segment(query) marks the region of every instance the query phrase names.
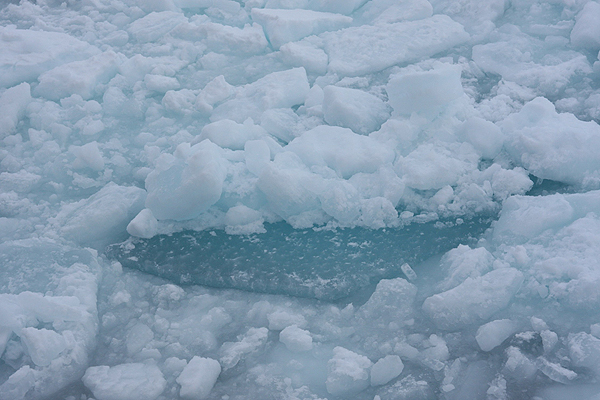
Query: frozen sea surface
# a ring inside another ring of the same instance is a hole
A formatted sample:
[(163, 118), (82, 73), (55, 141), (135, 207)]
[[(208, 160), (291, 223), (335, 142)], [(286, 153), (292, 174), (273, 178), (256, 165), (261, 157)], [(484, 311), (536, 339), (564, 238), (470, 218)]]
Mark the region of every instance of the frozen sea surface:
[(203, 399), (510, 400), (599, 399), (600, 386), (600, 2), (593, 0), (13, 0), (0, 2), (0, 400), (196, 400)]

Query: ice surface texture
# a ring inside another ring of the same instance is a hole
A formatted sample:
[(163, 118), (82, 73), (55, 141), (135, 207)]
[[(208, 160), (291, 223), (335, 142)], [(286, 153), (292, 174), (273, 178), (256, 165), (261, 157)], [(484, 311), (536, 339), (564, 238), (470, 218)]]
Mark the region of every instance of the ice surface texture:
[(0, 2), (0, 400), (223, 399), (456, 400), (597, 399), (600, 394), (600, 267), (600, 2), (594, 0), (13, 0)]
[(106, 252), (109, 257), (119, 260), (123, 266), (134, 268), (186, 285), (197, 284), (223, 288), (233, 288), (259, 292), (315, 298), (323, 300), (334, 300), (346, 297), (384, 278), (393, 278), (404, 275), (401, 266), (405, 263), (415, 264), (460, 244), (472, 242), (490, 226), (491, 218), (482, 217), (449, 227), (435, 222), (410, 224), (404, 227), (379, 230), (371, 230), (359, 228), (315, 231), (311, 229), (297, 230), (284, 223), (267, 225), (267, 233), (231, 236), (222, 231), (184, 232), (167, 235), (160, 235), (148, 240), (137, 239), (113, 246)]

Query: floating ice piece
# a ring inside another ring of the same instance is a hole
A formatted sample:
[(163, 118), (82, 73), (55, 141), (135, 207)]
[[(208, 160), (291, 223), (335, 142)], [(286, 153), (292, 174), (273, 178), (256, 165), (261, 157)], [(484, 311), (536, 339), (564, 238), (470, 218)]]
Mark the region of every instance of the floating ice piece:
[(119, 64), (124, 61), (125, 57), (110, 50), (81, 61), (75, 61), (61, 65), (41, 74), (38, 79), (40, 84), (35, 88), (34, 93), (39, 96), (52, 100), (58, 100), (76, 94), (87, 100), (103, 93), (97, 93), (97, 88), (99, 84), (105, 84), (117, 74)]
[(371, 26), (367, 25), (343, 29), (335, 32), (327, 32), (320, 35), (324, 42), (324, 48), (329, 57), (328, 71), (345, 76), (357, 76), (377, 72), (394, 65), (417, 61), (453, 47), (468, 40), (469, 36), (464, 30), (462, 26), (445, 15), (435, 15), (430, 18), (421, 20)]
[(155, 365), (139, 363), (129, 363), (117, 365), (112, 367), (106, 366), (96, 366), (88, 368), (82, 380), (85, 385), (94, 395), (99, 400), (154, 400), (158, 398), (166, 387), (166, 381), (160, 369)]
[(399, 157), (395, 163), (395, 168), (399, 176), (403, 176), (406, 186), (420, 190), (440, 189), (446, 186), (456, 185), (459, 179), (470, 171), (476, 171), (479, 158), (473, 147), (468, 144), (425, 143), (420, 145), (405, 157)]
[(417, 287), (402, 278), (397, 278), (393, 279), (384, 279), (379, 282), (374, 292), (366, 303), (360, 307), (360, 314), (367, 320), (373, 321), (378, 320), (391, 320), (399, 324), (410, 317), (415, 309), (413, 305), (417, 292)]
[(95, 140), (82, 146), (70, 146), (69, 150), (76, 158), (73, 162), (73, 168), (76, 169), (91, 168), (92, 170), (99, 171), (105, 168), (105, 162), (102, 153), (98, 147), (98, 144)]
[(444, 255), (441, 261), (441, 265), (448, 276), (439, 284), (439, 288), (447, 290), (457, 286), (461, 283), (468, 277), (475, 278), (485, 274), (491, 270), (494, 258), (488, 250), (482, 247), (474, 249), (464, 245), (460, 245), (456, 248), (451, 250)]
[(309, 10), (295, 9), (291, 10), (281, 9), (265, 9), (253, 8), (251, 14), (253, 20), (263, 26), (270, 42), (275, 49), (279, 49), (284, 44), (290, 42), (294, 42), (311, 35), (316, 35), (328, 31), (333, 31), (346, 27), (352, 23), (352, 18), (339, 14), (320, 12)]
[(461, 83), (462, 68), (458, 65), (444, 64), (437, 64), (433, 69), (426, 71), (412, 71), (408, 70), (391, 76), (386, 88), (389, 97), (389, 101), (396, 114), (409, 115), (413, 112), (420, 112), (426, 115), (434, 115), (450, 102), (462, 96), (464, 92)]
[(152, 211), (146, 208), (141, 211), (138, 214), (128, 225), (126, 229), (129, 234), (136, 237), (144, 238), (148, 239), (152, 237), (157, 234), (158, 228), (158, 222), (152, 213)]
[(0, 116), (0, 139), (2, 139), (6, 136), (15, 132), (15, 130), (19, 121), (24, 117), (26, 108), (31, 101), (30, 86), (28, 83), (24, 82), (16, 86), (9, 88), (0, 95), (0, 108), (2, 112)]
[[(15, 29), (14, 27), (0, 27), (0, 46), (2, 50), (0, 57), (0, 87), (10, 87), (26, 81), (33, 81), (42, 73), (62, 64), (74, 61), (86, 59), (100, 52), (97, 48), (70, 35), (57, 32)], [(18, 65), (15, 65), (15, 60), (18, 60)]]
[(389, 108), (382, 100), (375, 96), (366, 92), (355, 89), (329, 85), (324, 88), (323, 113), (325, 121), (329, 124), (350, 128), (355, 132), (361, 134), (367, 134), (379, 129), (383, 123), (389, 118), (390, 112)]
[(514, 160), (528, 170), (531, 174), (544, 179), (549, 179), (570, 184), (582, 184), (588, 176), (600, 173), (600, 155), (594, 149), (600, 147), (600, 125), (592, 121), (587, 122), (577, 119), (573, 114), (567, 113), (558, 114), (553, 104), (545, 98), (538, 97), (525, 105), (519, 113), (512, 114), (499, 124), (503, 131), (507, 135), (506, 148)]
[(310, 73), (320, 75), (325, 75), (327, 71), (328, 61), (328, 56), (320, 46), (323, 42), (317, 37), (308, 37), (310, 38), (297, 42), (292, 42), (284, 44), (280, 47), (280, 51), (283, 61), (291, 66), (303, 67)]
[(496, 241), (500, 240), (521, 243), (533, 238), (545, 231), (549, 229), (557, 230), (567, 225), (575, 219), (575, 210), (571, 204), (564, 195), (557, 194), (543, 197), (513, 196), (506, 200), (503, 205), (503, 209), (498, 220), (495, 225), (493, 234)]
[(143, 207), (146, 194), (144, 190), (136, 187), (126, 187), (110, 183), (89, 198), (73, 204), (66, 204), (56, 217), (55, 222), (61, 224), (60, 232), (65, 237), (78, 243), (93, 246), (99, 246), (106, 245), (107, 240), (113, 240), (125, 233), (127, 225)]
[(158, 220), (166, 219), (183, 220), (194, 218), (206, 210), (220, 199), (226, 174), (226, 161), (222, 155), (222, 149), (207, 139), (195, 145), (183, 144), (177, 147), (176, 156), (165, 155), (146, 179), (146, 187), (148, 194), (146, 201), (146, 206)]
[(432, 16), (433, 12), (433, 8), (430, 2), (426, 0), (370, 0), (354, 14), (355, 19), (364, 22), (375, 24), (396, 23), (396, 22), (418, 20), (427, 18)]
[(594, 372), (596, 376), (600, 376), (600, 339), (584, 332), (573, 334), (569, 334), (568, 341), (568, 348), (571, 361), (574, 366), (588, 368)]
[(208, 397), (221, 372), (221, 366), (218, 361), (213, 359), (194, 356), (186, 366), (175, 381), (181, 385), (180, 394), (180, 398), (188, 400), (200, 400)]
[(19, 336), (34, 364), (41, 367), (50, 365), (51, 362), (63, 351), (68, 347), (63, 336), (54, 331), (45, 329), (38, 329), (31, 327), (22, 329), (19, 333)]
[(224, 119), (205, 125), (202, 129), (199, 140), (207, 139), (223, 148), (228, 148), (234, 150), (243, 150), (246, 143), (250, 140), (258, 139), (267, 136), (267, 132), (262, 127), (253, 124), (251, 120), (247, 120), (243, 125), (228, 119)]
[(166, 93), (171, 90), (176, 90), (180, 88), (180, 84), (177, 78), (168, 76), (153, 74), (146, 74), (144, 78), (144, 82), (148, 90), (154, 91), (160, 93)]
[(260, 122), (260, 116), (266, 110), (274, 108), (289, 108), (303, 103), (310, 89), (306, 72), (304, 68), (294, 68), (289, 70), (274, 72), (252, 83), (239, 88), (235, 97), (221, 104), (215, 108), (211, 117), (211, 121), (216, 121), (222, 119), (230, 119), (239, 123), (244, 122), (247, 118), (251, 118), (256, 122)]
[(287, 349), (293, 352), (303, 352), (311, 350), (313, 346), (312, 337), (309, 331), (302, 329), (295, 325), (291, 325), (282, 330), (279, 335), (279, 340), (285, 345)]
[(542, 357), (537, 357), (536, 364), (539, 370), (545, 375), (552, 380), (560, 383), (567, 384), (571, 381), (577, 377), (577, 373), (563, 367), (559, 364), (550, 362), (546, 358)]
[[(537, 53), (547, 54), (539, 51), (540, 47), (547, 46), (546, 43), (530, 37), (524, 37), (520, 35), (506, 35), (503, 40), (474, 46), (472, 52), (472, 59), (483, 72), (501, 75), (505, 81), (513, 82), (531, 89), (535, 93), (550, 96), (556, 96), (570, 84), (573, 79), (592, 73), (592, 69), (585, 55), (574, 51), (564, 51), (554, 52), (555, 57), (545, 57), (539, 60), (531, 57)], [(526, 90), (520, 89), (525, 96), (529, 95)]]
[(220, 352), (221, 354), (220, 363), (224, 371), (236, 366), (241, 359), (261, 349), (267, 341), (268, 335), (268, 329), (263, 327), (261, 328), (250, 328), (245, 334), (238, 338), (240, 340), (236, 342), (225, 342), (221, 347)]
[(347, 396), (355, 394), (365, 389), (369, 386), (369, 370), (373, 364), (367, 357), (358, 354), (342, 347), (337, 346), (333, 350), (333, 356), (328, 362), (328, 373), (326, 383), (327, 392), (335, 396)]
[(461, 284), (456, 287), (445, 292), (434, 295), (426, 299), (423, 305), (423, 310), (436, 324), (440, 329), (449, 330), (456, 330), (468, 325), (486, 320), (495, 313), (505, 308), (519, 289), (524, 279), (521, 272), (513, 268), (500, 268), (477, 278), (468, 278)]
[(461, 128), (459, 134), (471, 144), (484, 159), (493, 159), (499, 154), (505, 141), (505, 137), (500, 128), (492, 122), (476, 117), (474, 117), (467, 120)]
[(600, 4), (595, 1), (588, 1), (576, 18), (576, 22), (570, 34), (571, 43), (574, 47), (583, 48), (592, 52), (600, 51), (600, 28), (598, 21), (600, 18)]
[[(332, 300), (347, 296), (381, 278), (393, 278), (401, 275), (400, 265), (405, 262), (414, 264), (479, 235), (489, 226), (489, 220), (485, 219), (468, 220), (451, 228), (437, 228), (433, 222), (383, 230), (375, 230), (362, 228), (331, 230), (294, 229), (285, 223), (269, 224), (264, 234), (245, 236), (231, 236), (222, 231), (185, 232), (159, 236), (146, 240), (139, 239), (110, 247), (108, 256), (118, 259), (125, 266), (144, 271), (183, 284), (197, 284)], [(401, 279), (382, 283), (382, 292), (375, 295), (372, 312), (381, 316), (380, 308), (390, 300), (389, 311), (403, 315), (407, 312), (414, 286)], [(403, 293), (400, 299), (394, 296)]]
[(162, 11), (160, 12), (153, 12), (143, 17), (132, 22), (127, 30), (139, 43), (155, 42), (171, 31), (179, 25), (188, 21), (188, 20), (182, 13), (171, 11)]
[(405, 263), (401, 265), (401, 269), (404, 274), (405, 275), (407, 280), (411, 281), (415, 281), (417, 279), (417, 275), (415, 271), (412, 269), (408, 263)]
[(380, 359), (371, 367), (370, 378), (371, 386), (377, 386), (386, 384), (400, 375), (404, 368), (404, 364), (398, 355), (389, 355)]
[(379, 142), (367, 136), (359, 135), (345, 128), (322, 125), (302, 134), (287, 145), (284, 149), (293, 152), (298, 155), (307, 166), (326, 166), (337, 172), (340, 177), (347, 179), (358, 172), (369, 173), (374, 173), (383, 165), (392, 163), (395, 157), (394, 151)]
[(206, 38), (204, 41), (210, 50), (219, 53), (229, 53), (250, 55), (251, 54), (258, 54), (263, 52), (267, 49), (268, 43), (262, 27), (256, 23), (251, 25), (247, 24), (241, 29), (236, 27), (210, 22), (204, 22), (195, 29)]
[(476, 334), (475, 338), (482, 351), (488, 352), (500, 345), (516, 331), (517, 327), (515, 323), (508, 319), (502, 319), (489, 322), (479, 327)]

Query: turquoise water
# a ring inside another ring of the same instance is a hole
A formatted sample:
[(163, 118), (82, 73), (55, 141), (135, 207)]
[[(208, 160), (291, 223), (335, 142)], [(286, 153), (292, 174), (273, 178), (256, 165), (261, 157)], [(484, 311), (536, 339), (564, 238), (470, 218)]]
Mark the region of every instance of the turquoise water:
[(405, 277), (400, 267), (405, 263), (412, 265), (462, 244), (468, 244), (479, 238), (491, 224), (492, 218), (481, 217), (458, 224), (434, 222), (414, 223), (400, 228), (375, 230), (360, 228), (329, 230), (295, 229), (284, 223), (268, 224), (266, 233), (245, 236), (229, 235), (220, 230), (195, 232), (188, 231), (167, 235), (159, 235), (149, 239), (131, 239), (123, 243), (111, 246), (107, 251), (108, 256), (121, 262), (123, 266), (143, 271), (169, 280), (179, 284), (197, 284), (220, 288), (231, 288), (263, 293), (280, 294), (337, 301), (385, 278)]

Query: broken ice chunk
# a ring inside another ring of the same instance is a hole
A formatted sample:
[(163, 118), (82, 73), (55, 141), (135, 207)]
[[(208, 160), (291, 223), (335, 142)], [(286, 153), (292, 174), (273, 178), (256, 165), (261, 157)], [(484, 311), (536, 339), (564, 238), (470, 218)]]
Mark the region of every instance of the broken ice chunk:
[(175, 381), (181, 385), (180, 394), (180, 398), (188, 400), (200, 400), (207, 397), (215, 384), (221, 372), (221, 367), (218, 361), (213, 359), (194, 356), (186, 366)]
[(500, 320), (495, 320), (481, 326), (477, 331), (476, 340), (482, 350), (487, 352), (492, 350), (504, 342), (509, 336), (515, 332), (516, 326), (514, 322), (508, 319), (504, 319)]
[(154, 400), (158, 398), (165, 388), (167, 383), (161, 371), (156, 365), (137, 363), (129, 363), (127, 364), (122, 364), (111, 367), (107, 366), (96, 366), (88, 368), (82, 380), (86, 387), (91, 390), (97, 400)]
[(371, 368), (371, 385), (374, 386), (384, 385), (386, 384), (400, 375), (404, 368), (404, 364), (398, 355), (388, 355), (378, 360)]
[(309, 331), (302, 329), (295, 325), (291, 325), (282, 330), (279, 335), (279, 339), (290, 351), (295, 352), (302, 352), (311, 350), (313, 346), (312, 337)]
[(328, 362), (328, 374), (326, 382), (327, 391), (334, 396), (347, 396), (355, 394), (365, 389), (369, 386), (369, 370), (373, 363), (366, 357), (339, 346), (333, 349), (333, 356)]
[(426, 299), (423, 305), (423, 309), (440, 329), (453, 330), (475, 323), (486, 320), (495, 313), (506, 307), (519, 289), (523, 281), (523, 273), (513, 268), (502, 268), (490, 272), (483, 276), (476, 278), (468, 278), (460, 285), (445, 292), (434, 295)]

